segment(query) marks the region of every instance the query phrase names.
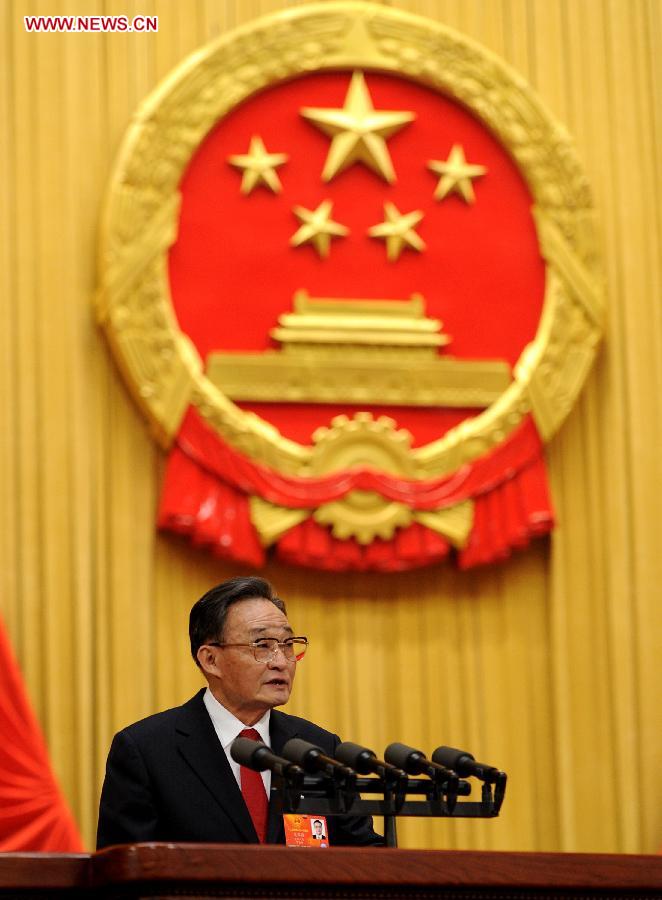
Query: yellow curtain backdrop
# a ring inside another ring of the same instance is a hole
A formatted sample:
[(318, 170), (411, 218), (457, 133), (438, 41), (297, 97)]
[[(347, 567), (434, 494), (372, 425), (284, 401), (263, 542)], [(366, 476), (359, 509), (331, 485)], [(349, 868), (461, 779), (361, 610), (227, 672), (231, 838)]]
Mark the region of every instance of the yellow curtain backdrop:
[[(309, 634), (312, 643), (289, 708), (380, 751), (394, 739), (430, 750), (443, 743), (464, 747), (509, 771), (511, 781), (501, 817), (491, 822), (402, 821), (401, 846), (538, 850), (654, 852), (662, 848), (662, 558), (659, 521), (662, 508), (662, 332), (659, 176), (662, 166), (662, 4), (652, 0), (403, 0), (391, 6), (433, 17), (482, 42), (516, 67), (574, 136), (599, 207), (609, 320), (603, 353), (577, 407), (546, 451), (559, 524), (553, 536), (502, 565), (463, 574), (446, 565), (399, 576), (323, 575), (272, 564), (265, 572), (288, 602), (295, 628)], [(0, 167), (0, 605), (59, 777), (89, 846), (93, 845), (97, 798), (112, 732), (131, 721), (187, 698), (201, 682), (187, 654), (186, 619), (191, 604), (209, 585), (240, 571), (204, 556), (178, 540), (155, 534), (154, 520), (164, 461), (127, 394), (93, 319), (96, 231), (104, 187), (122, 136), (137, 103), (188, 53), (237, 24), (292, 3), (257, 0), (5, 0), (0, 11)], [(24, 14), (158, 15), (158, 34), (27, 34)]]

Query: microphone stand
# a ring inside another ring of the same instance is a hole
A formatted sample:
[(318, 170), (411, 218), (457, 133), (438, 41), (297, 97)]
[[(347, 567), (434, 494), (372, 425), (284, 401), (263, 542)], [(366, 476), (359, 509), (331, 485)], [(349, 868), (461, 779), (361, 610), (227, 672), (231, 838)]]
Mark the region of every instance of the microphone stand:
[(383, 779), (384, 789), (384, 808), (391, 807), (393, 811), (384, 813), (384, 839), (387, 847), (398, 847), (396, 819), (397, 810), (401, 808), (405, 801), (408, 779), (395, 774), (392, 770), (380, 767), (381, 773), (379, 777)]
[[(491, 779), (482, 781), (480, 801), (458, 801), (458, 797), (471, 796), (471, 783), (443, 766), (430, 767), (419, 777), (412, 777), (393, 767), (376, 766), (372, 775), (362, 777), (354, 770), (346, 766), (320, 766), (316, 760), (319, 771), (305, 774), (299, 766), (272, 768), (272, 802), (277, 812), (332, 816), (336, 815), (383, 816), (386, 847), (397, 847), (396, 816), (476, 818), (490, 818), (498, 816), (505, 794), (507, 776), (503, 771), (491, 770)], [(377, 799), (362, 799), (363, 794), (377, 795)]]
[[(505, 772), (502, 781), (497, 780), (494, 798), (490, 784), (482, 784), (481, 801), (460, 801), (449, 803), (446, 783), (427, 777), (409, 777), (400, 781), (381, 776), (359, 777), (349, 783), (325, 773), (306, 774), (302, 782), (298, 779), (289, 781), (285, 775), (274, 774), (272, 781), (273, 802), (277, 812), (332, 816), (348, 814), (383, 817), (386, 847), (397, 847), (397, 833), (396, 820), (398, 816), (415, 817), (492, 818), (498, 815), (505, 788)], [(459, 779), (457, 785), (457, 797), (471, 796), (471, 786), (468, 780)], [(362, 799), (361, 794), (377, 795), (377, 799)]]

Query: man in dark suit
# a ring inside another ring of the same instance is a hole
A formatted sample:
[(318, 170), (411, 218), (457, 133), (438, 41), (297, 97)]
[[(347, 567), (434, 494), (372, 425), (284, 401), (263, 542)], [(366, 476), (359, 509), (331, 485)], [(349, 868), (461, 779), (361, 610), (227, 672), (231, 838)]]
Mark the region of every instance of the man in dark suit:
[(312, 823), (312, 836), (314, 840), (325, 841), (328, 839), (324, 831), (323, 821), (316, 819)]
[[(232, 741), (247, 729), (252, 729), (248, 736), (265, 741), (278, 756), (289, 738), (299, 737), (319, 746), (331, 756), (340, 738), (308, 721), (274, 710), (289, 699), (297, 664), (306, 651), (307, 639), (296, 637), (287, 619), (285, 607), (266, 580), (252, 576), (231, 579), (207, 592), (191, 609), (189, 628), (192, 655), (209, 684), (184, 705), (152, 716), (120, 731), (114, 738), (109, 754), (100, 805), (97, 839), (98, 849), (113, 844), (149, 841), (248, 843), (285, 843), (283, 817), (267, 799), (270, 795), (270, 773), (255, 774), (237, 765), (228, 753)], [(380, 845), (384, 840), (373, 831), (371, 818), (352, 816), (331, 816), (328, 824), (330, 845)]]

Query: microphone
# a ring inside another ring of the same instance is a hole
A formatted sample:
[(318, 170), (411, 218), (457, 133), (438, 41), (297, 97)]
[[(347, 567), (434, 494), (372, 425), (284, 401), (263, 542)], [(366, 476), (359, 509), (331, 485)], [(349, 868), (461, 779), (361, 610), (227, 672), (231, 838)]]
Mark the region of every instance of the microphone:
[(343, 742), (336, 747), (334, 754), (337, 760), (361, 774), (375, 773), (384, 777), (389, 777), (396, 781), (403, 781), (407, 779), (406, 773), (400, 768), (377, 758), (375, 753), (369, 749), (352, 742)]
[(285, 743), (282, 752), (286, 757), (309, 773), (322, 772), (335, 778), (347, 782), (354, 783), (356, 773), (351, 769), (335, 759), (324, 754), (322, 748), (299, 738), (292, 738)]
[(436, 762), (428, 760), (424, 753), (401, 743), (396, 742), (389, 745), (386, 749), (384, 755), (386, 760), (391, 764), (403, 769), (410, 774), (425, 774), (433, 781), (435, 791), (441, 790), (442, 778), (446, 785), (446, 801), (448, 809), (451, 813), (455, 807), (460, 787), (458, 775)]
[(432, 759), (435, 763), (446, 766), (452, 769), (462, 777), (475, 776), (486, 783), (496, 783), (502, 774), (498, 769), (475, 761), (475, 757), (468, 752), (445, 746), (440, 746), (433, 752)]
[(423, 774), (434, 779), (442, 775), (450, 781), (457, 783), (459, 777), (440, 762), (428, 760), (424, 753), (409, 746), (397, 742), (389, 745), (385, 751), (385, 759), (391, 764), (400, 768), (412, 775)]
[(238, 737), (231, 744), (230, 753), (235, 762), (246, 767), (259, 772), (269, 769), (292, 785), (303, 784), (304, 771), (289, 760), (276, 755), (262, 742), (243, 737)]

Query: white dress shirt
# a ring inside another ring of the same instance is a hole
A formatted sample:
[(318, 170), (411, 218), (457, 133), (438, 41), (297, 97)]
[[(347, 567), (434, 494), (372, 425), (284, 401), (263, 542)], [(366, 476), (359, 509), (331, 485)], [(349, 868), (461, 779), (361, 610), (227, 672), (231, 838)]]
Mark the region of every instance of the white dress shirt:
[[(251, 727), (255, 729), (264, 743), (270, 747), (270, 737), (269, 730), (271, 710), (267, 710), (263, 716), (252, 726), (247, 726), (226, 709), (214, 696), (208, 687), (203, 696), (203, 701), (208, 712), (217, 735), (228, 760), (231, 769), (240, 787), (240, 765), (230, 756), (230, 746), (244, 729)], [(267, 797), (270, 797), (271, 772), (267, 770), (260, 773), (262, 777)]]

